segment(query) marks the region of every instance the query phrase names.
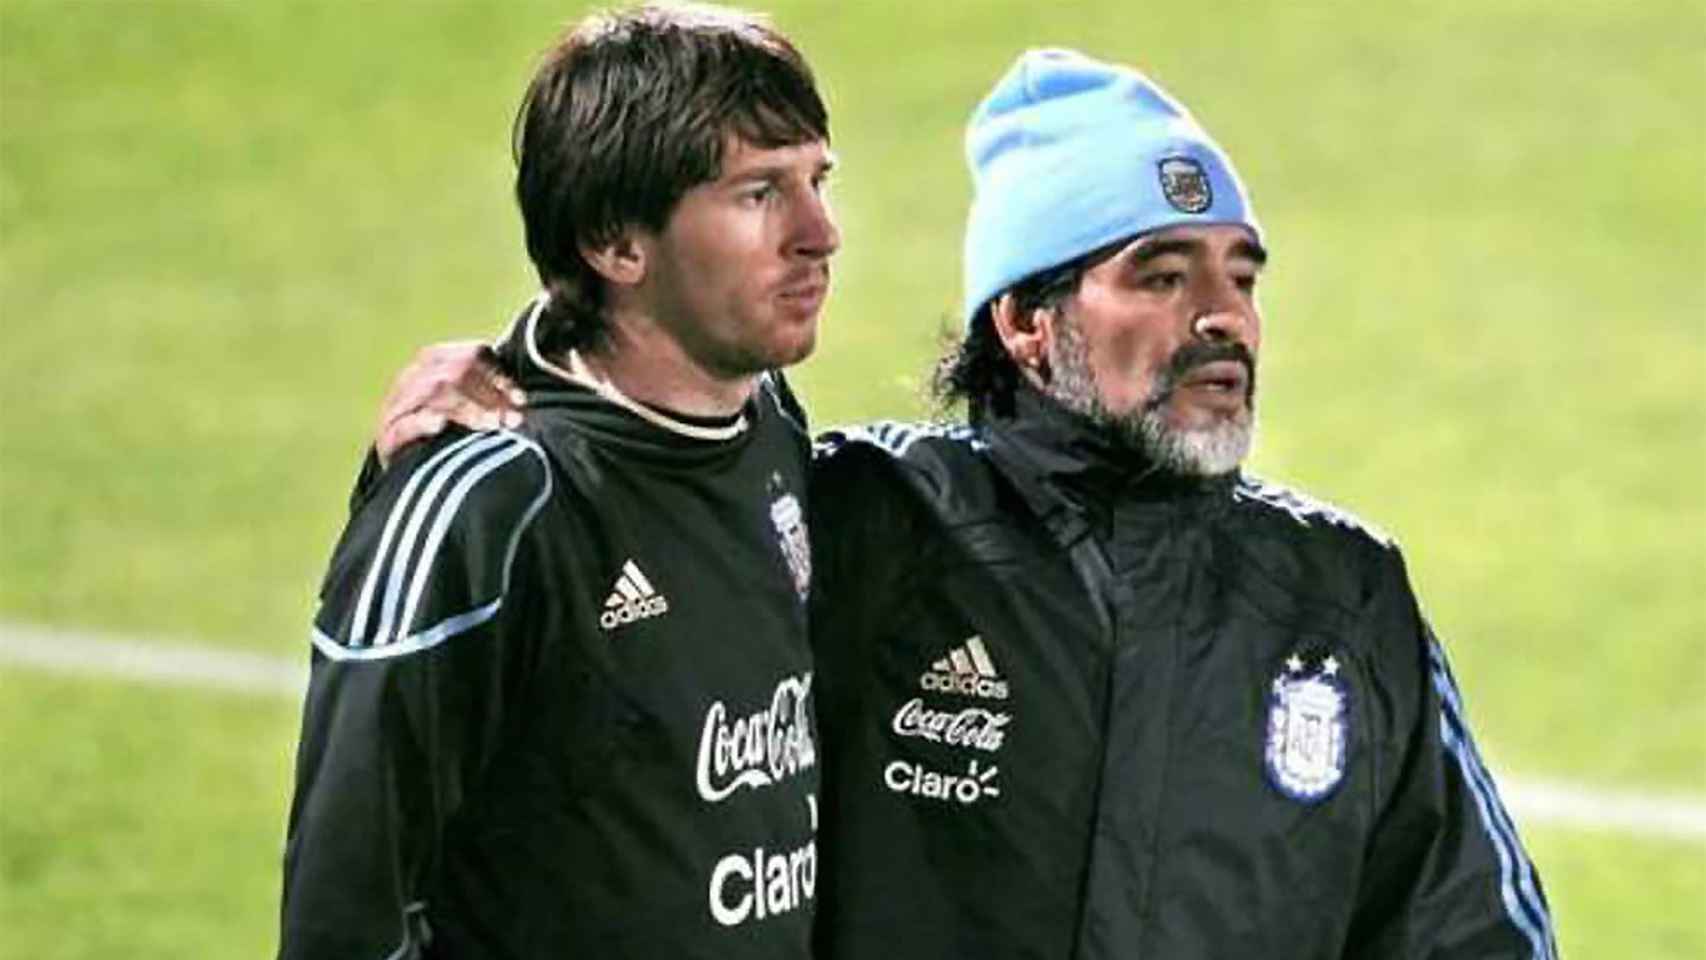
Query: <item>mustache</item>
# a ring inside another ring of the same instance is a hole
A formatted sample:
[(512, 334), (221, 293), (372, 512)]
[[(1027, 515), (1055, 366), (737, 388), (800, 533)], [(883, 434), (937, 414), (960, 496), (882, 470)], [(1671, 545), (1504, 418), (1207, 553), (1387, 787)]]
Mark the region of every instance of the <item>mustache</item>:
[(1161, 371), (1146, 407), (1153, 410), (1165, 404), (1180, 382), (1193, 370), (1208, 363), (1223, 361), (1236, 361), (1246, 369), (1246, 401), (1253, 398), (1256, 385), (1256, 368), (1254, 355), (1244, 343), (1233, 341), (1208, 342), (1192, 341), (1175, 351)]
[(782, 278), (780, 286), (787, 288), (802, 286), (815, 283), (827, 284), (830, 278), (830, 264), (826, 261), (789, 270)]

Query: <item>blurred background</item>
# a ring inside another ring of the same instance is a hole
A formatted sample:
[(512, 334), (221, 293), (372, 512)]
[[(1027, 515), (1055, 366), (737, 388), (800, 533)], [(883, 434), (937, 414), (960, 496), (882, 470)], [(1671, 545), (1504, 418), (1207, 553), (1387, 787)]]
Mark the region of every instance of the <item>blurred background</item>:
[[(818, 355), (796, 374), (817, 424), (927, 414), (920, 387), (957, 302), (959, 237), (968, 193), (959, 140), (967, 112), (1022, 47), (1065, 44), (1142, 67), (1182, 98), (1238, 161), (1269, 235), (1261, 436), (1254, 471), (1353, 509), (1403, 541), (1423, 599), (1454, 660), (1472, 719), (1547, 883), (1566, 957), (1694, 958), (1706, 948), (1706, 399), (1706, 10), (1685, 0), (1182, 3), (820, 2), (766, 4), (813, 61), (832, 106), (844, 246)], [(274, 948), (281, 848), (300, 704), (287, 669), (304, 665), (317, 580), (344, 518), (345, 497), (386, 386), (419, 344), (495, 332), (535, 289), (510, 191), (509, 123), (537, 54), (582, 7), (572, 2), (0, 2), (0, 958), (263, 956)], [(166, 656), (188, 665), (180, 683), (116, 673)], [(284, 664), (282, 683), (242, 672)]]

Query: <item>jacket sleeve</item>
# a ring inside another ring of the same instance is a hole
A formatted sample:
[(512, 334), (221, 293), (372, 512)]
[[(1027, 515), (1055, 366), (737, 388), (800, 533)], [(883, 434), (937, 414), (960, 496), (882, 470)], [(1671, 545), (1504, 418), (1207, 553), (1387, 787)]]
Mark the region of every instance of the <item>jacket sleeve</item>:
[(412, 449), (380, 479), (370, 499), (356, 512), (334, 554), (311, 635), (313, 649), (284, 862), (280, 957), (390, 960), (416, 957), (430, 940), (425, 899), (444, 829), (492, 755), (532, 654), (532, 631), (525, 630), (530, 560), (525, 533), (550, 493), (551, 476), (539, 447), (515, 433), (453, 435)]
[(1441, 645), (1419, 611), (1397, 552), (1390, 549), (1380, 565), (1383, 569), (1372, 617), (1378, 680), (1375, 705), (1384, 742), (1377, 744), (1377, 777), (1382, 806), (1367, 856), (1347, 956), (1367, 960), (1555, 960), (1557, 955), (1551, 918), (1540, 879), (1470, 733), (1462, 701)]
[(379, 461), (376, 448), (369, 446), (365, 454), (349, 496), (349, 509), (352, 519), (358, 514), (363, 506), (372, 498), (385, 472), (384, 467)]

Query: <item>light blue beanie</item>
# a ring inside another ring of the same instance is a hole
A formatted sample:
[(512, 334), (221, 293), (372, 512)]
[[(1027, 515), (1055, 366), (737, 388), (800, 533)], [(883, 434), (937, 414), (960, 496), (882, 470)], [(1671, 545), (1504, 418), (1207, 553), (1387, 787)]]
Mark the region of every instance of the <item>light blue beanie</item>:
[(964, 256), (964, 316), (967, 324), (987, 302), (1022, 279), (1134, 235), (1185, 223), (1245, 225), (1260, 239), (1260, 230), (1244, 189), (1225, 154), (1179, 103), (1136, 70), (1100, 62), (1069, 50), (1031, 50), (1023, 54), (973, 113), (966, 136), (967, 159), (974, 179), (974, 197), (966, 230)]

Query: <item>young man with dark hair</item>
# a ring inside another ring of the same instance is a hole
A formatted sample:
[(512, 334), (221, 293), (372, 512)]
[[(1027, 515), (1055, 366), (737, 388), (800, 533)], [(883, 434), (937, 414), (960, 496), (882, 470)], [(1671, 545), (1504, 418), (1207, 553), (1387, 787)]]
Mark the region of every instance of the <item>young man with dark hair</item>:
[(803, 418), (777, 370), (810, 353), (838, 234), (821, 192), (829, 167), (827, 115), (807, 65), (787, 40), (756, 17), (709, 8), (648, 6), (583, 20), (549, 53), (531, 84), (516, 124), (517, 193), (544, 293), (496, 350), (531, 401), (526, 423), (515, 430), (452, 431), (404, 450), (365, 486), (323, 584), (285, 863), (281, 958), (548, 957), (805, 958), (815, 892), (817, 759), (810, 705), (813, 677), (805, 628), (810, 566), (802, 503), (808, 452)]

